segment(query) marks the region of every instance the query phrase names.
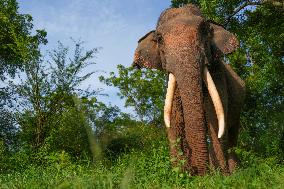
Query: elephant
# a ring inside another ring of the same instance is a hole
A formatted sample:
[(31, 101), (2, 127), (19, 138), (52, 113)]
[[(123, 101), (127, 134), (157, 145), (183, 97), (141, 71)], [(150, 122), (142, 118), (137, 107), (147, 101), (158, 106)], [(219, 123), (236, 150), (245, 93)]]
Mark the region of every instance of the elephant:
[(183, 171), (187, 171), (192, 175), (204, 175), (211, 168), (219, 168), (225, 175), (230, 173), (238, 166), (238, 160), (232, 149), (236, 148), (240, 125), (240, 115), (245, 96), (245, 84), (229, 65), (224, 62), (224, 55), (234, 52), (238, 47), (238, 42), (235, 36), (216, 23), (207, 20), (203, 17), (199, 8), (192, 4), (188, 4), (179, 8), (169, 8), (162, 12), (157, 23), (156, 30), (151, 31), (141, 38), (138, 42), (138, 46), (135, 51), (133, 66), (140, 68), (145, 68), (162, 70), (169, 74), (168, 86), (166, 95), (164, 113), (164, 119), (170, 145), (170, 154), (176, 160), (172, 162), (176, 167), (182, 159), (184, 163), (182, 166)]

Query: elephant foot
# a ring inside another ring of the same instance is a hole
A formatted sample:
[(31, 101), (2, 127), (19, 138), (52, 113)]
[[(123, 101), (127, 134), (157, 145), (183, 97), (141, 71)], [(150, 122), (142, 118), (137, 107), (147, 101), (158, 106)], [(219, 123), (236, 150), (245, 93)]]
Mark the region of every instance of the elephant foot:
[(229, 168), (225, 160), (223, 161), (218, 160), (215, 153), (213, 149), (210, 149), (209, 152), (209, 168), (210, 170), (214, 170), (219, 169), (223, 175), (227, 175), (226, 176), (230, 174)]
[(218, 165), (216, 157), (214, 153), (213, 149), (209, 149), (209, 169), (212, 170), (214, 170), (217, 166), (218, 168)]
[(235, 153), (230, 153), (228, 156), (228, 164), (230, 173), (233, 173), (236, 168), (237, 168), (239, 164), (239, 160), (236, 155)]

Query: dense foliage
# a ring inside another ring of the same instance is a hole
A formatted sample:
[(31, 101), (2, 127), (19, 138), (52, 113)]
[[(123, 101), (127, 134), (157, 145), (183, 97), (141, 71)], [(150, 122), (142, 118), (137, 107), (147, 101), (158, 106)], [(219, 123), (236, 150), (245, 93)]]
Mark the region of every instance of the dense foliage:
[[(47, 166), (29, 166), (23, 171), (4, 175), (0, 177), (0, 188), (27, 188), (31, 189), (36, 188), (104, 188), (108, 189), (115, 188), (161, 188), (170, 189), (175, 188), (179, 189), (186, 188), (256, 188), (282, 188), (284, 184), (284, 167), (275, 164), (274, 159), (260, 159), (247, 152), (243, 151), (238, 152), (245, 168), (240, 169), (230, 176), (224, 176), (217, 171), (211, 171), (208, 175), (201, 177), (189, 177), (171, 168), (171, 164), (168, 154), (168, 146), (165, 139), (165, 135), (154, 128), (137, 127), (135, 133), (141, 139), (139, 144), (132, 140), (133, 150), (129, 151), (112, 161), (112, 165), (107, 165), (104, 162), (93, 165), (82, 162), (75, 164), (70, 161), (70, 157), (65, 153), (55, 155), (51, 155), (46, 158)], [(131, 131), (124, 134), (131, 134)]]
[(15, 117), (9, 109), (13, 106), (11, 99), (10, 89), (6, 84), (2, 82), (8, 78), (14, 77), (19, 68), (23, 69), (24, 65), (31, 61), (35, 59), (39, 56), (40, 52), (38, 48), (40, 44), (44, 44), (48, 41), (45, 39), (46, 33), (44, 30), (37, 30), (35, 35), (30, 34), (33, 27), (32, 22), (32, 17), (27, 14), (18, 14), (18, 5), (16, 0), (2, 0), (0, 3), (0, 78), (1, 82), (0, 93), (0, 143), (7, 147), (7, 145), (15, 147), (17, 139), (16, 132), (17, 128), (15, 126), (16, 122)]
[(31, 15), (18, 13), (18, 5), (16, 0), (1, 0), (0, 3), (0, 66), (0, 80), (6, 79), (4, 75), (6, 73), (13, 75), (15, 74), (17, 68), (21, 68), (24, 64), (31, 60), (40, 53), (38, 48), (40, 44), (44, 44), (47, 43), (46, 36), (46, 32), (43, 30), (37, 30), (35, 35), (30, 35), (33, 27)]

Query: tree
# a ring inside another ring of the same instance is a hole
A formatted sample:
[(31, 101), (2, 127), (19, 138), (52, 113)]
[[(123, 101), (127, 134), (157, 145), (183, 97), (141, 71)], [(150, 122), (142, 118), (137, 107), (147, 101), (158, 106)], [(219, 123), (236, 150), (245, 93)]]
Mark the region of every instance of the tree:
[(72, 113), (75, 107), (74, 98), (77, 96), (87, 98), (98, 93), (99, 91), (82, 90), (78, 88), (80, 84), (91, 76), (95, 72), (82, 73), (86, 67), (94, 63), (92, 60), (94, 56), (98, 51), (96, 48), (89, 51), (83, 52), (82, 43), (78, 41), (75, 45), (74, 59), (67, 59), (68, 49), (60, 43), (58, 49), (50, 52), (51, 59), (49, 63), (50, 67), (47, 66), (43, 60), (35, 60), (31, 62), (24, 67), (24, 73), (27, 80), (23, 80), (21, 84), (11, 84), (17, 95), (16, 103), (19, 107), (18, 118), (19, 116), (18, 122), (21, 127), (22, 133), (22, 139), (36, 149), (42, 146), (47, 138), (54, 129), (59, 129), (60, 125), (64, 126), (64, 124), (59, 122), (68, 120), (64, 119), (64, 115), (69, 115), (68, 112)]
[(127, 68), (121, 65), (118, 65), (118, 76), (113, 71), (108, 78), (101, 76), (99, 79), (107, 85), (116, 87), (121, 91), (117, 94), (123, 99), (125, 99), (125, 107), (133, 107), (140, 121), (153, 124), (160, 126), (163, 124), (162, 120), (165, 95), (165, 86), (166, 88), (165, 78), (166, 78), (164, 73), (156, 70), (138, 70), (131, 67)]
[[(31, 34), (33, 28), (32, 19), (31, 15), (25, 14), (18, 14), (18, 4), (16, 0), (1, 0), (0, 3), (0, 79), (2, 82), (8, 78), (6, 77), (14, 77), (17, 70), (25, 68), (23, 67), (31, 62), (32, 62), (40, 56), (39, 45), (47, 43), (46, 36), (46, 32), (43, 30), (36, 30), (36, 34), (34, 35)], [(8, 149), (11, 149), (11, 144), (15, 142), (16, 136), (18, 130), (15, 124), (15, 118), (14, 113), (10, 111), (14, 105), (11, 98), (12, 94), (9, 92), (11, 92), (5, 83), (1, 83), (0, 94), (0, 114), (2, 115), (0, 118), (1, 125), (0, 128), (0, 140), (3, 140), (5, 145), (10, 145)]]
[(1, 122), (0, 125), (1, 128), (0, 133), (0, 141), (4, 142), (3, 143), (3, 145), (5, 145), (7, 149), (15, 148), (16, 146), (18, 130), (15, 126), (15, 122), (16, 122), (14, 115), (12, 113), (5, 109), (1, 108), (0, 111), (1, 112), (0, 117)]
[(32, 29), (33, 29), (32, 18), (29, 14), (18, 14), (18, 4), (16, 0), (1, 0), (0, 3), (0, 79), (4, 81), (6, 72), (12, 76), (14, 76), (17, 69), (22, 67), (30, 61), (36, 56), (39, 56), (40, 53), (38, 48), (40, 44), (47, 44), (46, 36), (46, 32), (43, 30), (36, 30), (36, 35), (31, 35)]

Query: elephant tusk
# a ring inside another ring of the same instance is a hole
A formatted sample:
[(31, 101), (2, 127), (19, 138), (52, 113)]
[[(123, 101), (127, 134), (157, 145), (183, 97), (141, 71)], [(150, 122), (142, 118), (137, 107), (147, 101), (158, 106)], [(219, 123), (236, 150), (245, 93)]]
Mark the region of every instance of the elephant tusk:
[(171, 73), (170, 72), (169, 77), (168, 86), (166, 96), (164, 110), (164, 121), (167, 128), (170, 128), (170, 119), (172, 107), (174, 94), (176, 82), (175, 76)]
[(207, 66), (205, 66), (203, 72), (203, 78), (205, 83), (207, 87), (215, 108), (216, 114), (217, 116), (219, 129), (218, 134), (218, 138), (220, 138), (224, 135), (225, 127), (225, 121), (224, 110), (222, 104), (222, 102), (219, 95), (213, 80), (208, 70)]

